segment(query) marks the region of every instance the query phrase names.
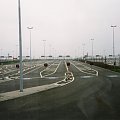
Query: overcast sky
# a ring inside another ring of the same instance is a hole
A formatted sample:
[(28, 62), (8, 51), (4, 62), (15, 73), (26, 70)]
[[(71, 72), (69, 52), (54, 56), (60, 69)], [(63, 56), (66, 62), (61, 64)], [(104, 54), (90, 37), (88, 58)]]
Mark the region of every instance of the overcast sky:
[[(94, 55), (98, 54), (102, 54), (107, 55), (112, 54), (112, 30), (111, 25), (118, 25), (115, 29), (115, 53), (120, 55), (120, 0), (21, 0), (21, 5), (22, 27), (22, 37), (23, 51), (23, 55), (29, 55), (30, 43), (30, 38), (29, 31), (26, 27), (31, 26), (35, 28), (32, 31), (32, 56), (39, 58), (43, 53), (43, 41), (41, 40), (46, 40), (46, 55), (52, 54), (61, 55), (66, 55), (68, 54), (72, 56), (83, 56), (83, 44), (85, 44), (84, 49), (85, 54), (88, 52), (89, 55), (91, 55), (92, 47), (92, 43), (90, 39), (94, 39), (93, 45), (94, 51)], [(0, 0), (0, 54), (5, 55), (9, 54), (14, 56), (18, 55), (19, 40), (18, 37), (18, 0)]]

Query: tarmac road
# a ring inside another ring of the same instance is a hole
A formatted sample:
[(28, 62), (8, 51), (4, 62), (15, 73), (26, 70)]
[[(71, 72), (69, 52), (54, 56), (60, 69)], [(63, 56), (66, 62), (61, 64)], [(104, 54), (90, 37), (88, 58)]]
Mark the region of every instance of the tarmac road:
[[(72, 63), (69, 69), (72, 73), (73, 71), (74, 78), (75, 80), (71, 83), (61, 87), (56, 88), (46, 91), (15, 99), (4, 102), (0, 102), (0, 118), (3, 120), (35, 120), (119, 120), (120, 118), (119, 112), (120, 110), (120, 97), (119, 93), (120, 89), (120, 74), (118, 73), (103, 69), (98, 67), (92, 66), (92, 69), (98, 70), (99, 74), (98, 76), (92, 75), (82, 72), (75, 67)], [(64, 72), (62, 71), (66, 71), (64, 64), (61, 64), (61, 65), (58, 70), (59, 75), (60, 74), (59, 69), (63, 74)], [(88, 67), (90, 65), (84, 64)], [(77, 63), (73, 63), (76, 65), (77, 67)]]
[[(42, 71), (46, 68), (43, 66), (40, 67), (40, 68), (28, 73), (29, 74), (27, 74), (23, 76), (24, 78), (23, 85), (24, 83), (24, 89), (27, 88), (38, 86), (49, 84), (60, 81), (60, 80), (64, 79), (66, 70), (64, 61), (61, 62), (61, 64), (59, 60), (57, 63), (58, 66), (59, 64), (57, 71), (53, 74), (50, 75), (50, 76), (43, 78), (40, 77), (40, 71)], [(11, 80), (6, 82), (0, 83), (0, 93), (8, 92), (10, 91), (19, 90), (19, 86), (20, 82), (19, 84), (20, 80), (18, 79), (14, 79), (16, 80)], [(62, 72), (61, 70), (62, 68)]]

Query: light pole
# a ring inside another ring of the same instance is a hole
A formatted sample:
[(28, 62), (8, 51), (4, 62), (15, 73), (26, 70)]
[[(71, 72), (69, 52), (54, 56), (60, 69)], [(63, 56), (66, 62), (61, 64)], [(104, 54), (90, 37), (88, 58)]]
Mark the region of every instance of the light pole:
[(2, 49), (0, 49), (1, 51), (1, 57), (2, 55)]
[(118, 55), (119, 57), (119, 67), (120, 65), (120, 54)]
[(45, 47), (46, 43), (45, 45), (46, 40), (42, 40), (44, 43), (44, 60), (45, 58)]
[(31, 29), (32, 31), (33, 27), (26, 27), (29, 29), (30, 33), (30, 67), (31, 65)]
[(84, 58), (84, 50), (85, 44), (81, 44), (83, 45), (83, 60)]
[(114, 65), (116, 64), (115, 61), (115, 52), (114, 39), (114, 28), (118, 26), (113, 25), (115, 26), (111, 26), (113, 29), (113, 53)]
[(18, 45), (16, 45), (16, 58), (18, 58)]
[(22, 66), (22, 39), (21, 26), (21, 11), (20, 4), (20, 0), (18, 0), (18, 12), (19, 26), (19, 49), (20, 59), (19, 57), (20, 61), (20, 92), (23, 92), (23, 79)]
[(51, 55), (51, 44), (48, 46), (50, 47), (49, 51), (50, 51), (49, 55)]
[(92, 43), (92, 60), (93, 58), (93, 43), (94, 39), (91, 39)]

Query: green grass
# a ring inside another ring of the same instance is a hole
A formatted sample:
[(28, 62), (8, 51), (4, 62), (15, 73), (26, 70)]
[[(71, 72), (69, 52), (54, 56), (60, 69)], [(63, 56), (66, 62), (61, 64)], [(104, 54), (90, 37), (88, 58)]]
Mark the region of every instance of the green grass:
[(5, 65), (17, 63), (19, 62), (19, 60), (16, 60), (12, 61), (2, 61), (1, 60), (0, 65)]
[[(93, 64), (93, 65), (101, 67), (107, 69), (117, 72), (119, 72), (120, 74), (120, 66), (115, 66), (106, 64), (102, 62), (95, 62), (87, 61), (88, 64)], [(85, 61), (80, 61), (83, 62)]]

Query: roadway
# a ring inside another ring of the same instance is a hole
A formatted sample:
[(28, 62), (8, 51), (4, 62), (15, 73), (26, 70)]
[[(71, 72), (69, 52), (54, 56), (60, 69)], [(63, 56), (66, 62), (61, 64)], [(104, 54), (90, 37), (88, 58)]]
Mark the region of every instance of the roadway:
[[(71, 62), (71, 66), (67, 69), (73, 73), (74, 77), (74, 81), (67, 85), (48, 90), (19, 98), (11, 100), (0, 102), (0, 117), (3, 120), (9, 119), (10, 120), (41, 120), (39, 119), (48, 120), (116, 120), (120, 119), (119, 110), (120, 112), (120, 93), (119, 95), (120, 87), (120, 74), (115, 72), (110, 71), (105, 69), (94, 66), (91, 67), (90, 65), (83, 63), (72, 61)], [(32, 78), (33, 76), (33, 79), (26, 79), (24, 80), (24, 84), (25, 88), (30, 87), (53, 83), (58, 81), (64, 78), (64, 73), (67, 71), (64, 62), (57, 61), (53, 66), (54, 66), (52, 69), (57, 68), (55, 72), (51, 72), (51, 73), (47, 72), (45, 73), (44, 71), (43, 75), (45, 75), (49, 73), (49, 76), (41, 77), (37, 75), (45, 69), (41, 68), (41, 67), (33, 72), (31, 72), (25, 76), (23, 77), (28, 78)], [(17, 81), (19, 81), (19, 79), (15, 80), (13, 80), (1, 83), (0, 84), (0, 93), (4, 92), (17, 89), (19, 84)], [(48, 69), (49, 72), (51, 69)]]
[[(49, 84), (60, 81), (62, 78), (63, 80), (65, 75), (66, 70), (65, 66), (62, 64), (66, 64), (64, 62), (58, 61), (53, 61), (55, 62), (51, 61), (53, 62), (48, 62), (49, 65), (47, 69), (44, 67), (44, 63), (42, 63), (39, 65), (31, 68), (30, 67), (28, 72), (28, 67), (24, 72), (23, 75), (23, 79), (24, 89), (27, 88), (38, 86), (42, 85)], [(13, 76), (9, 78), (11, 79), (6, 80), (8, 81), (2, 80), (2, 81), (0, 85), (0, 93), (8, 92), (10, 91), (19, 90), (19, 83), (20, 83), (18, 71), (17, 69), (17, 77), (15, 72), (13, 73), (10, 72), (9, 74), (7, 73), (8, 76)], [(62, 73), (61, 71), (60, 73), (61, 69), (63, 69)], [(51, 75), (54, 73), (54, 76)], [(49, 75), (49, 77), (46, 76)], [(55, 73), (53, 72), (56, 71)]]

